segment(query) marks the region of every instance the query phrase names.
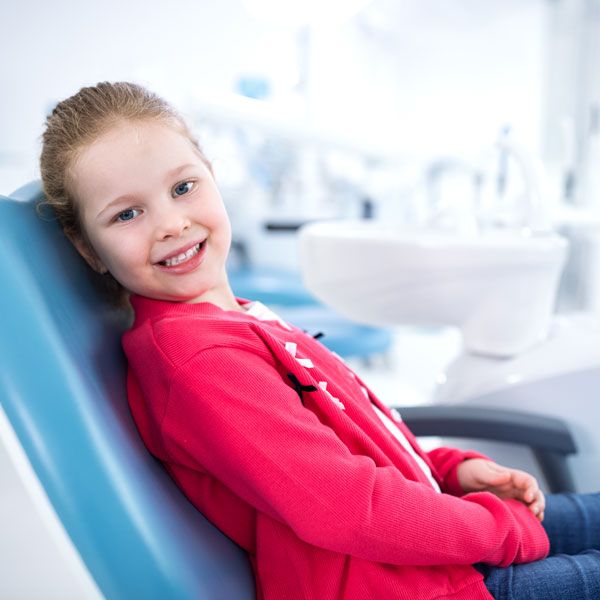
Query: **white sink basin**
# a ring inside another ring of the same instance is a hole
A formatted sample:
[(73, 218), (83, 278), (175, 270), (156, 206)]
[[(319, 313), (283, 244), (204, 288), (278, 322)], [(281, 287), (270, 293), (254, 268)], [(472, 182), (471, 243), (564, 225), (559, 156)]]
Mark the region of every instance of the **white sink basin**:
[(527, 235), (512, 231), (495, 230), (482, 235), (458, 235), (428, 230), (402, 229), (400, 225), (376, 221), (325, 221), (304, 226), (299, 234), (300, 254), (303, 276), (308, 289), (322, 301), (350, 319), (371, 325), (426, 324), (454, 325), (462, 328), (466, 349), (476, 353), (498, 356), (514, 356), (545, 338), (549, 327), (559, 278), (568, 250), (567, 239), (553, 233)]

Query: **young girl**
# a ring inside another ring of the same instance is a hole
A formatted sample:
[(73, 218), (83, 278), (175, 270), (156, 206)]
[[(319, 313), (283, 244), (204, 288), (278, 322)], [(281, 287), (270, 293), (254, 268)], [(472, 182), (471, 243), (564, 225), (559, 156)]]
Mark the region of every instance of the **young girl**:
[(234, 297), (224, 267), (231, 239), (229, 222), (209, 163), (183, 121), (167, 103), (136, 84), (103, 82), (61, 102), (47, 119), (41, 162), (44, 190), (67, 236), (119, 303), (129, 296), (136, 320), (122, 340), (130, 365), (127, 384), (130, 407), (143, 440), (194, 505), (221, 530), (248, 552), (255, 572), (259, 599), (442, 599), (519, 598), (600, 598), (600, 503), (594, 495), (543, 497), (534, 478), (521, 471), (502, 467), (477, 454), (444, 447), (425, 454), (396, 412), (390, 412), (355, 374), (316, 340), (278, 318), (261, 304)]

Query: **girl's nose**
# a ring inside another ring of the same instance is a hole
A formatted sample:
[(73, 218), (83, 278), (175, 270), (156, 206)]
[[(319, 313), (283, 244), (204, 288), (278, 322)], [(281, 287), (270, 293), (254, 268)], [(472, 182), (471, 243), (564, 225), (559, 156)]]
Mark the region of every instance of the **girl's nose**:
[(164, 210), (156, 215), (156, 221), (157, 235), (158, 239), (167, 239), (171, 237), (179, 237), (185, 231), (191, 227), (191, 222), (188, 216), (184, 213), (172, 207), (170, 210)]

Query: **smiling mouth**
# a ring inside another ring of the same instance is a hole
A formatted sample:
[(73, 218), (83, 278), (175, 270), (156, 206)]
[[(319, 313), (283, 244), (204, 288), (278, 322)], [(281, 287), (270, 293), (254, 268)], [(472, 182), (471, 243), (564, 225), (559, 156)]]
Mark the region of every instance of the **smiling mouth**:
[(177, 266), (186, 262), (199, 253), (203, 246), (204, 242), (200, 242), (185, 252), (178, 255), (174, 257), (169, 258), (163, 261), (158, 262), (159, 265), (169, 267)]

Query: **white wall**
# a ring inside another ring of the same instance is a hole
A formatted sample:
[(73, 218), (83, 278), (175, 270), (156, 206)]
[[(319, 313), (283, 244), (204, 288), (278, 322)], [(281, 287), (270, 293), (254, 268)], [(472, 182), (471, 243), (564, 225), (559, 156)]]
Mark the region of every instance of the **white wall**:
[[(327, 96), (336, 95), (339, 111), (329, 111), (328, 119), (344, 120), (352, 126), (377, 128), (382, 135), (395, 136), (401, 148), (424, 155), (473, 153), (483, 144), (490, 143), (504, 124), (512, 125), (517, 135), (529, 145), (536, 146), (538, 135), (543, 52), (542, 37), (544, 2), (536, 0), (417, 0), (413, 1), (379, 0), (339, 32), (339, 41), (333, 43), (324, 36), (318, 40), (319, 60), (315, 60), (314, 103), (323, 107)], [(336, 86), (331, 86), (331, 72), (337, 69)]]
[[(513, 123), (521, 138), (531, 145), (537, 143), (541, 68), (541, 36), (543, 0), (376, 0), (353, 20), (331, 29), (313, 31), (308, 86), (312, 114), (317, 121), (407, 150), (429, 155), (470, 152), (495, 136), (502, 123)], [(187, 0), (132, 2), (111, 0), (95, 3), (72, 0), (25, 0), (5, 4), (0, 11), (2, 30), (0, 42), (0, 193), (6, 193), (35, 174), (44, 114), (56, 102), (83, 86), (102, 80), (133, 79), (149, 85), (177, 103), (192, 85), (231, 91), (240, 74), (266, 75), (274, 84), (276, 95), (284, 98), (286, 85), (291, 89), (299, 62), (295, 32), (280, 25), (259, 22), (248, 16), (239, 0)]]
[(5, 4), (0, 11), (2, 30), (0, 38), (0, 89), (0, 167), (5, 166), (5, 185), (0, 178), (0, 192), (9, 192), (7, 171), (20, 167), (25, 175), (33, 175), (39, 150), (39, 140), (46, 112), (58, 101), (77, 91), (80, 87), (104, 80), (134, 79), (157, 89), (168, 85), (174, 100), (191, 84), (199, 83), (220, 89), (231, 89), (237, 75), (261, 65), (270, 66), (271, 56), (282, 56), (274, 49), (283, 46), (278, 32), (258, 23), (249, 24), (237, 0), (203, 1), (186, 0), (131, 2), (104, 0), (100, 3), (71, 0), (24, 0)]

